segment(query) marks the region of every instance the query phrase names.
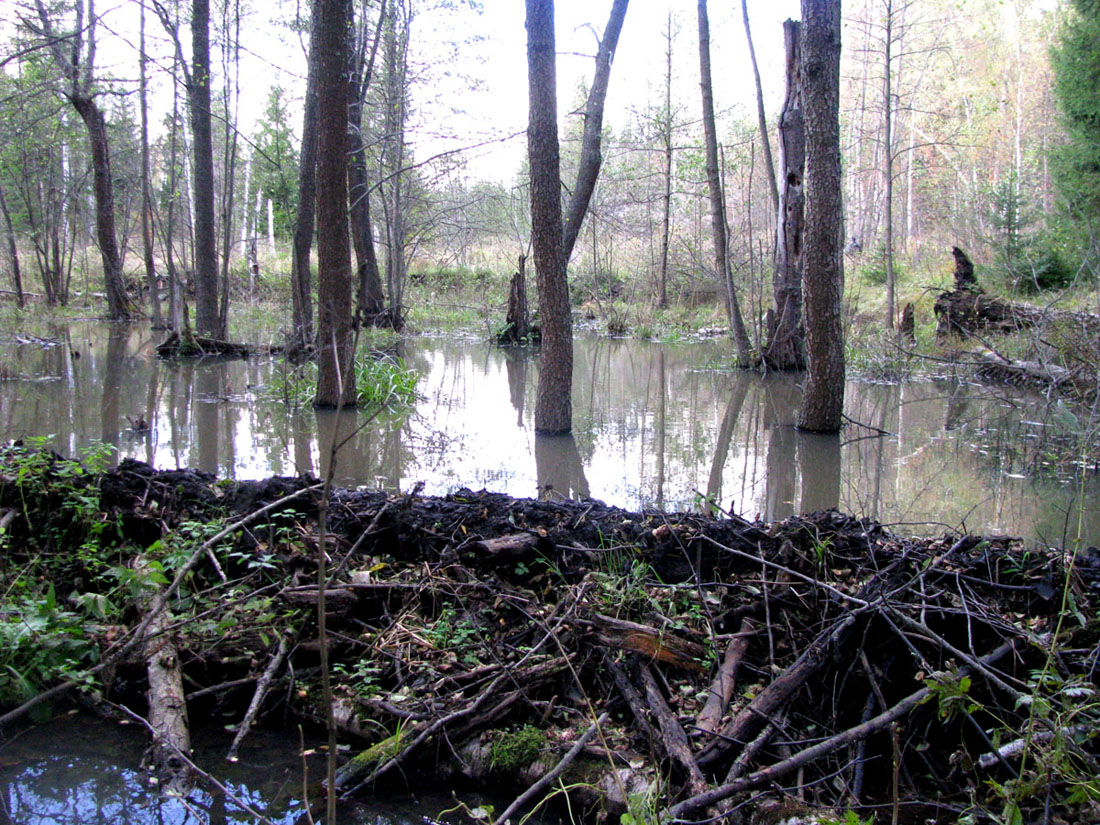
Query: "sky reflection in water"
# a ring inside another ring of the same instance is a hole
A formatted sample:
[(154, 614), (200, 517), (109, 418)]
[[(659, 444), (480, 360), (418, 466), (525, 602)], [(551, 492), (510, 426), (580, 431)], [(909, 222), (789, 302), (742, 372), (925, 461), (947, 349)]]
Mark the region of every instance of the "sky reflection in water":
[[(62, 345), (0, 343), (9, 380), (0, 382), (0, 436), (52, 435), (50, 446), (71, 455), (98, 439), (118, 446), (120, 455), (148, 461), (160, 468), (191, 467), (241, 479), (327, 470), (329, 452), (320, 445), (351, 436), (337, 459), (337, 482), (406, 491), (421, 482), (426, 494), (444, 494), (465, 486), (523, 496), (590, 496), (627, 508), (696, 509), (708, 500), (725, 511), (772, 520), (829, 506), (896, 524), (901, 532), (935, 534), (963, 524), (974, 532), (1021, 534), (1055, 544), (1076, 533), (1078, 502), (1085, 501), (1084, 536), (1099, 536), (1094, 481), (1075, 474), (1080, 439), (1038, 401), (1010, 391), (939, 381), (894, 385), (848, 382), (846, 413), (869, 427), (849, 426), (839, 438), (809, 435), (793, 429), (800, 394), (796, 376), (731, 373), (707, 368), (729, 360), (722, 342), (664, 345), (578, 335), (575, 352), (573, 436), (541, 438), (532, 432), (537, 359), (472, 339), (424, 337), (403, 341), (400, 354), (421, 376), (421, 401), (409, 417), (383, 416), (360, 429), (364, 415), (320, 413), (263, 400), (262, 388), (283, 366), (276, 358), (211, 364), (163, 364), (151, 355), (155, 342), (147, 329), (78, 324), (52, 332)], [(133, 432), (131, 422), (142, 416), (152, 426), (148, 433)]]

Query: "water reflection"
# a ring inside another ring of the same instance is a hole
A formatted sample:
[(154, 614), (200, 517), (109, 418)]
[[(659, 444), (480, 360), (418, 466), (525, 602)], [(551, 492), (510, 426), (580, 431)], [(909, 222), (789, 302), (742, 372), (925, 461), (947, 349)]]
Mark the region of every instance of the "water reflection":
[(399, 354), (420, 373), (422, 399), (411, 416), (317, 413), (265, 399), (262, 389), (284, 367), (275, 359), (203, 364), (163, 364), (153, 357), (153, 340), (142, 328), (76, 323), (52, 332), (57, 345), (0, 343), (0, 434), (8, 438), (49, 435), (55, 450), (72, 455), (98, 438), (161, 468), (193, 467), (231, 477), (328, 472), (333, 443), (341, 444), (333, 470), (336, 483), (408, 490), (421, 481), (427, 494), (440, 494), (465, 486), (531, 497), (552, 488), (553, 495), (596, 498), (628, 508), (713, 509), (772, 519), (830, 506), (900, 524), (903, 531), (933, 533), (962, 525), (977, 531), (1026, 534), (1056, 544), (1084, 506), (1086, 537), (1100, 537), (1095, 477), (1072, 461), (1081, 454), (1080, 438), (1047, 418), (1041, 404), (1016, 393), (944, 381), (885, 386), (854, 382), (847, 387), (847, 415), (855, 422), (837, 438), (810, 436), (794, 429), (800, 394), (799, 376), (717, 372), (701, 366), (728, 358), (720, 343), (665, 345), (577, 336), (575, 357), (573, 435), (564, 439), (539, 439), (532, 429), (537, 360), (523, 349), (501, 350), (477, 340), (426, 338), (404, 340)]
[[(183, 799), (161, 796), (139, 764), (147, 739), (137, 726), (121, 726), (100, 720), (78, 717), (31, 728), (0, 744), (0, 823), (15, 825), (205, 825), (258, 822), (257, 814), (278, 825), (305, 825), (320, 819), (310, 817), (302, 798), (306, 790), (317, 798), (324, 773), (323, 756), (302, 757), (297, 736), (256, 728), (245, 741), (236, 763), (225, 762), (228, 739), (223, 732), (199, 732), (195, 740), (195, 760), (227, 788), (227, 793), (206, 784)], [(435, 816), (454, 805), (453, 799), (430, 793), (411, 800), (402, 786), (389, 789), (398, 796), (340, 805), (338, 821), (358, 825), (420, 825), (422, 815)], [(64, 742), (64, 752), (58, 752), (58, 742)]]

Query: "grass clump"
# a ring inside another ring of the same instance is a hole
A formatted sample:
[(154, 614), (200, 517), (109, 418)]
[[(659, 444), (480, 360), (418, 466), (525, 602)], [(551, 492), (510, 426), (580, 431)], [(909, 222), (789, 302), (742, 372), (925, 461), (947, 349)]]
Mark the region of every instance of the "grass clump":
[[(354, 368), (357, 391), (357, 404), (362, 408), (376, 409), (383, 407), (410, 407), (416, 402), (419, 377), (416, 371), (406, 366), (400, 357), (373, 354), (357, 355)], [(267, 399), (281, 402), (291, 407), (305, 406), (312, 403), (316, 390), (318, 368), (313, 360), (297, 366), (286, 364), (285, 369), (277, 373), (265, 388), (265, 395)]]

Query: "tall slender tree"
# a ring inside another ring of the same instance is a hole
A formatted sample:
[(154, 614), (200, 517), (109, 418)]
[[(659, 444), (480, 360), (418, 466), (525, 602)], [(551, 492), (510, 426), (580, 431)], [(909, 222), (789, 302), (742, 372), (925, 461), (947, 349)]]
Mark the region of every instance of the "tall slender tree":
[(193, 143), (193, 163), (194, 235), (196, 330), (200, 335), (225, 338), (226, 332), (220, 311), (218, 283), (218, 266), (215, 221), (215, 191), (211, 102), (210, 25), (210, 0), (192, 0), (192, 63), (184, 82), (188, 92)]
[(317, 55), (317, 104), (318, 108), (317, 171), (318, 196), (318, 382), (314, 405), (318, 407), (355, 406), (356, 398), (353, 364), (352, 280), (347, 201), (347, 144), (348, 100), (347, 85), (348, 47), (347, 29), (350, 23), (350, 0), (318, 0), (321, 10), (312, 40), (311, 53)]
[(604, 107), (609, 83), (612, 63), (627, 9), (629, 0), (614, 0), (607, 24), (598, 49), (594, 79), (587, 98), (581, 155), (575, 184), (563, 225), (562, 257), (568, 262), (577, 239), (594, 190), (602, 162), (601, 142)]
[(529, 88), (528, 150), (531, 188), (532, 247), (536, 270), (542, 331), (535, 418), (535, 431), (550, 434), (571, 432), (572, 407), (571, 392), (573, 359), (571, 317), (563, 243), (563, 227), (560, 191), (560, 162), (557, 119), (556, 83), (556, 63), (553, 0), (526, 0), (527, 49)]
[[(311, 41), (309, 52), (298, 182), (298, 209), (295, 220), (291, 270), (292, 316), (291, 347), (301, 349), (311, 347), (313, 340), (313, 311), (310, 260), (315, 224), (317, 183), (318, 73), (321, 56)], [(313, 2), (311, 17), (311, 32), (318, 31), (321, 2)]]
[(93, 170), (93, 186), (95, 203), (96, 239), (100, 250), (109, 317), (114, 320), (128, 320), (131, 316), (131, 304), (125, 292), (123, 281), (123, 263), (116, 232), (114, 185), (106, 119), (96, 99), (95, 74), (96, 30), (98, 19), (93, 0), (76, 0), (73, 4), (75, 14), (72, 31), (63, 35), (55, 31), (54, 23), (42, 0), (36, 0), (39, 26), (35, 26), (28, 18), (24, 21), (47, 45), (62, 79), (61, 92), (80, 116), (87, 130)]
[(716, 275), (723, 284), (728, 319), (739, 363), (745, 367), (752, 361), (752, 348), (742, 316), (738, 294), (734, 281), (728, 253), (728, 236), (725, 201), (718, 161), (718, 143), (714, 109), (710, 51), (710, 31), (707, 7), (707, 0), (697, 0), (700, 68), (700, 81), (702, 96), (707, 181), (710, 197), (713, 244)]
[(803, 276), (808, 377), (799, 415), (799, 428), (815, 432), (838, 432), (842, 424), (845, 374), (842, 293), (843, 283), (841, 170), (839, 136), (839, 87), (841, 40), (841, 0), (802, 0), (802, 29), (801, 50), (802, 98), (806, 131), (806, 168)]

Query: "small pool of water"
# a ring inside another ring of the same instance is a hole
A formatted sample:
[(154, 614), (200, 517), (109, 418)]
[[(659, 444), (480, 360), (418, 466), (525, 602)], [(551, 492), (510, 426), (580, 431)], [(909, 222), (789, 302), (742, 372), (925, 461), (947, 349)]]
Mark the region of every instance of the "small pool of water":
[(846, 413), (853, 422), (839, 437), (812, 436), (794, 429), (800, 395), (799, 376), (736, 373), (712, 368), (730, 359), (723, 342), (662, 344), (578, 334), (575, 344), (573, 435), (561, 439), (536, 436), (532, 427), (538, 357), (471, 338), (417, 337), (402, 341), (399, 355), (420, 374), (420, 399), (411, 415), (368, 421), (362, 413), (334, 415), (280, 404), (265, 392), (285, 367), (279, 358), (192, 364), (163, 363), (154, 357), (157, 338), (146, 327), (80, 323), (44, 331), (42, 340), (8, 338), (0, 342), (0, 438), (41, 437), (62, 454), (74, 455), (98, 442), (161, 468), (189, 467), (236, 478), (327, 472), (332, 441), (344, 441), (334, 474), (340, 484), (443, 494), (465, 486), (523, 496), (593, 497), (627, 508), (696, 509), (708, 501), (725, 511), (770, 520), (831, 506), (893, 524), (899, 532), (929, 535), (963, 527), (974, 532), (1021, 535), (1056, 545), (1077, 538), (1100, 543), (1100, 508), (1093, 456), (1073, 415), (1024, 392), (945, 380), (887, 385), (850, 380), (846, 389)]
[[(144, 729), (134, 725), (119, 725), (79, 714), (21, 731), (0, 742), (0, 823), (19, 825), (219, 825), (265, 821), (282, 825), (307, 825), (306, 792), (317, 796), (325, 769), (316, 743), (306, 742), (313, 755), (303, 759), (299, 735), (294, 729), (281, 733), (257, 728), (244, 740), (237, 763), (226, 762), (225, 754), (232, 737), (219, 730), (199, 731), (195, 737), (195, 762), (225, 786), (227, 794), (202, 781), (185, 799), (160, 796), (139, 763), (147, 742)], [(423, 825), (422, 817), (438, 818), (457, 804), (454, 799), (434, 790), (411, 797), (405, 789), (379, 787), (380, 796), (365, 801), (341, 803), (337, 819), (346, 825)], [(324, 802), (319, 801), (313, 815), (320, 822)], [(481, 800), (464, 798), (473, 807)]]

